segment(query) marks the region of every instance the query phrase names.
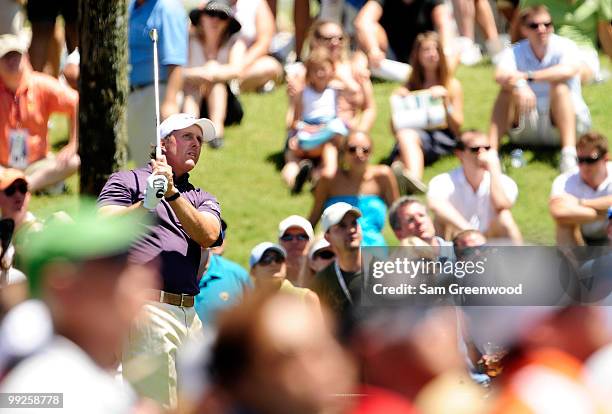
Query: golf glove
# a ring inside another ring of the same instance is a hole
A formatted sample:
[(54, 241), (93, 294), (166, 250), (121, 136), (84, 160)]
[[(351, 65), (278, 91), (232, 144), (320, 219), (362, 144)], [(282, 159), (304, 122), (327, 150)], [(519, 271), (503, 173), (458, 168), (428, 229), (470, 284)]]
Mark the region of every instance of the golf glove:
[(151, 174), (147, 180), (147, 184), (144, 195), (144, 202), (143, 204), (146, 209), (152, 210), (156, 208), (164, 194), (167, 192), (168, 182), (165, 176), (161, 175), (157, 175)]

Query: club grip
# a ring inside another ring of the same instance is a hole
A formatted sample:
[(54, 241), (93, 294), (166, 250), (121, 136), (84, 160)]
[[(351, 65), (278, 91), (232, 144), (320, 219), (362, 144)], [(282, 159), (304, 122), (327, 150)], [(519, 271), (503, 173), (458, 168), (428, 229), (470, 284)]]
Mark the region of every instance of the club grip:
[(156, 193), (156, 197), (160, 199), (163, 197), (164, 193), (163, 189), (158, 189)]

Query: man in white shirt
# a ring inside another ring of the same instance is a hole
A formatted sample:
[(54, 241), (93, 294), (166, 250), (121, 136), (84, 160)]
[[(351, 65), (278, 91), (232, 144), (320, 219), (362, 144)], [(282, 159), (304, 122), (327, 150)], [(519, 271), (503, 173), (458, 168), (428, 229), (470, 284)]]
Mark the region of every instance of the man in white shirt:
[(447, 173), (440, 174), (431, 180), (427, 197), (429, 207), (434, 213), (438, 234), (449, 235), (462, 230), (477, 229), (490, 238), (508, 238), (515, 244), (522, 244), (522, 236), (510, 210), (517, 198), (518, 190), (515, 182), (507, 176), (502, 174), (497, 151), (491, 149), (488, 137), (482, 132), (471, 130), (463, 133), (454, 154), (461, 160), (462, 166)]
[(577, 144), (579, 170), (562, 174), (553, 181), (549, 204), (549, 210), (556, 223), (556, 241), (558, 245), (578, 245), (607, 244), (606, 227), (608, 223), (607, 216), (608, 209), (612, 204), (612, 163), (608, 162), (608, 143), (606, 137), (597, 133), (591, 132), (581, 136)]
[(567, 172), (576, 166), (576, 136), (588, 131), (591, 124), (589, 111), (582, 97), (579, 73), (580, 65), (577, 46), (570, 40), (553, 34), (552, 19), (546, 6), (540, 5), (527, 8), (522, 11), (519, 18), (521, 27), (526, 39), (519, 42), (511, 49), (502, 52), (497, 68), (495, 78), (501, 89), (494, 106), (489, 133), (492, 147), (497, 148), (502, 137), (507, 131), (513, 142), (540, 145), (561, 145), (560, 172)]

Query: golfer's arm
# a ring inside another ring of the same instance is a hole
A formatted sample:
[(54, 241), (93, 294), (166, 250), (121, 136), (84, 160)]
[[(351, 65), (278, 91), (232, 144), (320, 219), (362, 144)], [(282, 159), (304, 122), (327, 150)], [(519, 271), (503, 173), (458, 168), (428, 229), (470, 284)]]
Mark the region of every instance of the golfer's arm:
[(470, 224), (465, 219), (449, 201), (441, 198), (428, 198), (428, 205), (431, 210), (442, 222), (450, 224), (456, 227), (460, 230), (466, 230), (471, 228)]
[(182, 88), (183, 79), (181, 66), (173, 65), (167, 65), (168, 74), (166, 91), (163, 102), (161, 105), (161, 118), (164, 119), (173, 114), (178, 113), (177, 94)]
[(561, 224), (581, 224), (591, 222), (599, 219), (597, 211), (593, 208), (584, 206), (578, 204), (570, 203), (562, 198), (552, 198), (549, 202), (549, 210), (554, 220)]
[(214, 244), (219, 237), (221, 228), (219, 218), (211, 213), (198, 211), (189, 201), (182, 197), (180, 197), (175, 200), (168, 202), (186, 233), (203, 248), (207, 248)]
[(99, 208), (99, 213), (104, 216), (108, 216), (119, 215), (127, 214), (139, 210), (143, 205), (143, 201), (139, 201), (131, 206), (107, 205), (103, 206)]

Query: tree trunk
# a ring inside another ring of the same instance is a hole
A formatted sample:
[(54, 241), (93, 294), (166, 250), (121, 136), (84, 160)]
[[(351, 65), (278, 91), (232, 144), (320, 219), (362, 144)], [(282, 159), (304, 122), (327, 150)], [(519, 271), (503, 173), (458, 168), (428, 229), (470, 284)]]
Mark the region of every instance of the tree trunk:
[(80, 93), (79, 124), (79, 153), (81, 158), (80, 179), (80, 189), (81, 195), (97, 196), (111, 173), (126, 166), (127, 158), (127, 133), (126, 122), (128, 87), (127, 75), (128, 57), (127, 29), (128, 25), (127, 8), (127, 1), (117, 0), (79, 0), (80, 32), (80, 72), (79, 89)]

